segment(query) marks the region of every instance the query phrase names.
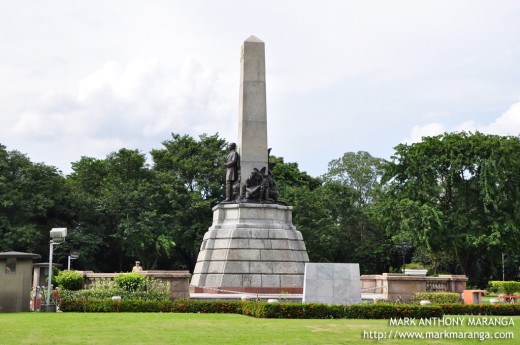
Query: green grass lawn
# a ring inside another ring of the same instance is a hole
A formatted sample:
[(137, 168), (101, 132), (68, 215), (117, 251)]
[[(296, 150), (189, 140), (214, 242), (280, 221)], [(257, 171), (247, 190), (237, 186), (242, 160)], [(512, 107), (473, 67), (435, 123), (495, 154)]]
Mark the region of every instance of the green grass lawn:
[[(0, 344), (125, 344), (149, 344), (153, 345), (168, 344), (308, 344), (446, 344), (520, 344), (520, 317), (514, 317), (515, 326), (467, 326), (467, 318), (464, 326), (390, 326), (388, 320), (298, 320), (276, 319), (257, 319), (239, 315), (219, 314), (136, 313), (0, 313)], [(369, 332), (382, 332), (378, 335), (394, 336), (398, 332), (415, 332), (424, 333), (430, 331), (442, 332), (446, 330), (452, 332), (512, 332), (514, 339), (498, 339), (482, 341), (475, 339), (471, 340), (451, 339), (384, 339), (380, 341), (369, 339)], [(461, 316), (450, 316), (455, 319)]]

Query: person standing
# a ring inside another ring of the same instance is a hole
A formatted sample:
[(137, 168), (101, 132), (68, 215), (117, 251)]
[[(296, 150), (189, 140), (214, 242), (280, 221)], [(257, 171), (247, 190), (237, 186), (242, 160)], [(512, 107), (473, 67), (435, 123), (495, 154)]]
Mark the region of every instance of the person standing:
[(132, 268), (132, 272), (142, 272), (143, 270), (143, 269), (140, 264), (140, 261), (136, 261), (135, 264), (136, 265)]
[(231, 201), (237, 197), (233, 195), (233, 190), (234, 184), (238, 181), (239, 177), (240, 167), (240, 157), (236, 150), (236, 144), (231, 142), (228, 146), (228, 150), (229, 152), (227, 156), (226, 162), (223, 164), (227, 167), (226, 178), (226, 201)]

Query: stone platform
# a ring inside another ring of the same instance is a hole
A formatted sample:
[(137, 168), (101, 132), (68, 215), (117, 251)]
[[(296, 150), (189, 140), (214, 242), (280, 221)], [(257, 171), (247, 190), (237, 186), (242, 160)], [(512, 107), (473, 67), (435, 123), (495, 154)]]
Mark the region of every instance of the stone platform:
[(203, 240), (191, 282), (192, 291), (196, 293), (231, 293), (235, 292), (273, 294), (280, 293), (299, 294), (303, 293), (303, 283), (305, 263), (309, 261), (302, 235), (292, 224), (292, 207), (278, 204), (242, 203), (223, 203), (213, 207), (213, 224), (206, 233)]

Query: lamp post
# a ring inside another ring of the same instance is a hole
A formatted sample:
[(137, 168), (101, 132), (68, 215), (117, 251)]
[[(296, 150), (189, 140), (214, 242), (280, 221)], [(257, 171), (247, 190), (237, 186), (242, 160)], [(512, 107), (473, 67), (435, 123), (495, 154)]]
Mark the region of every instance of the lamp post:
[(505, 256), (503, 252), (502, 255), (502, 281), (505, 281), (505, 267), (504, 263), (505, 259), (504, 261)]
[(67, 268), (70, 272), (71, 266), (71, 261), (79, 258), (80, 251), (78, 250), (71, 250), (70, 255), (68, 257), (68, 268)]
[(405, 241), (395, 244), (395, 247), (401, 250), (402, 257), (403, 261), (403, 266), (402, 271), (404, 274), (405, 268), (405, 260), (407, 251), (412, 247), (408, 242), (404, 242)]
[(51, 238), (50, 243), (49, 260), (48, 283), (46, 301), (47, 308), (49, 308), (50, 302), (51, 287), (52, 277), (52, 273), (53, 253), (54, 247), (64, 242), (67, 235), (67, 228), (52, 228), (50, 232), (50, 236)]

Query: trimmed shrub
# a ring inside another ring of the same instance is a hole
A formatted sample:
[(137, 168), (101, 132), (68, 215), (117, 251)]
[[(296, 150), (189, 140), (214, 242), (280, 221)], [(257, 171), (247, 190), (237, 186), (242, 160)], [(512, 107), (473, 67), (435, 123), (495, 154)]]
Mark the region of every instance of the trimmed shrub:
[(83, 278), (83, 274), (76, 271), (70, 271), (60, 271), (55, 279), (60, 289), (70, 290), (73, 291), (82, 289)]
[(136, 291), (144, 286), (146, 278), (144, 275), (137, 273), (122, 273), (115, 276), (114, 281), (118, 287), (123, 289), (127, 291)]
[(438, 306), (423, 306), (411, 304), (391, 304), (380, 303), (374, 304), (351, 305), (349, 318), (376, 319), (405, 318), (423, 318), (442, 317), (443, 313), (442, 309)]
[(259, 302), (247, 301), (243, 301), (241, 307), (241, 314), (244, 315), (259, 318), (263, 317), (265, 305), (266, 306), (268, 303), (260, 301)]
[(493, 292), (501, 292), (507, 295), (512, 295), (516, 293), (520, 293), (520, 282), (516, 281), (491, 281), (487, 284), (489, 284), (490, 288)]
[(172, 301), (168, 299), (156, 300), (134, 299), (123, 299), (119, 301), (114, 301), (110, 298), (98, 299), (75, 299), (68, 297), (62, 299), (60, 309), (64, 312), (168, 312), (191, 313), (225, 313), (242, 314), (242, 302), (236, 301), (211, 301), (183, 300), (181, 299)]
[(124, 299), (141, 299), (160, 300), (169, 298), (170, 290), (170, 282), (163, 282), (157, 279), (148, 277), (143, 277), (143, 281), (137, 290), (133, 290), (125, 288), (119, 287), (116, 282), (107, 278), (97, 279), (92, 284), (81, 290), (75, 291), (64, 290), (59, 292), (62, 296), (77, 299), (95, 299), (100, 300), (105, 299), (109, 299), (113, 296), (120, 296)]
[(336, 319), (345, 318), (368, 319), (382, 319), (412, 317), (421, 318), (442, 317), (443, 313), (441, 306), (426, 306), (399, 304), (362, 304), (347, 306), (349, 305), (331, 305), (315, 303), (284, 303), (244, 302), (241, 314), (261, 318), (284, 318), (307, 319)]
[(453, 304), (423, 306), (412, 304), (384, 304), (332, 305), (313, 303), (274, 303), (243, 301), (215, 301), (179, 300), (171, 301), (166, 299), (156, 300), (131, 299), (116, 301), (110, 299), (90, 300), (72, 299), (68, 297), (62, 299), (61, 310), (65, 312), (168, 312), (191, 313), (224, 313), (239, 314), (259, 318), (319, 319), (338, 319), (342, 318), (357, 319), (423, 318), (439, 318), (445, 315), (474, 315), (507, 316), (520, 315), (520, 305), (509, 304), (493, 305), (475, 305)]
[(225, 313), (242, 314), (242, 301), (206, 301), (196, 300), (182, 299), (178, 299), (173, 302), (173, 311), (177, 312), (194, 313)]
[(302, 304), (296, 303), (269, 303), (264, 306), (262, 316), (264, 318), (314, 318), (318, 319), (339, 318), (343, 318), (345, 314), (344, 306), (337, 306), (315, 303), (306, 303)]
[(510, 304), (494, 304), (496, 305), (488, 304), (475, 305), (463, 304), (447, 304), (443, 305), (440, 305), (440, 307), (446, 315), (470, 315), (509, 316), (520, 315), (520, 305)]
[(428, 300), (434, 304), (444, 304), (455, 303), (453, 304), (461, 303), (461, 297), (459, 293), (449, 292), (416, 292), (414, 297), (412, 299), (413, 302), (418, 303), (422, 300)]

